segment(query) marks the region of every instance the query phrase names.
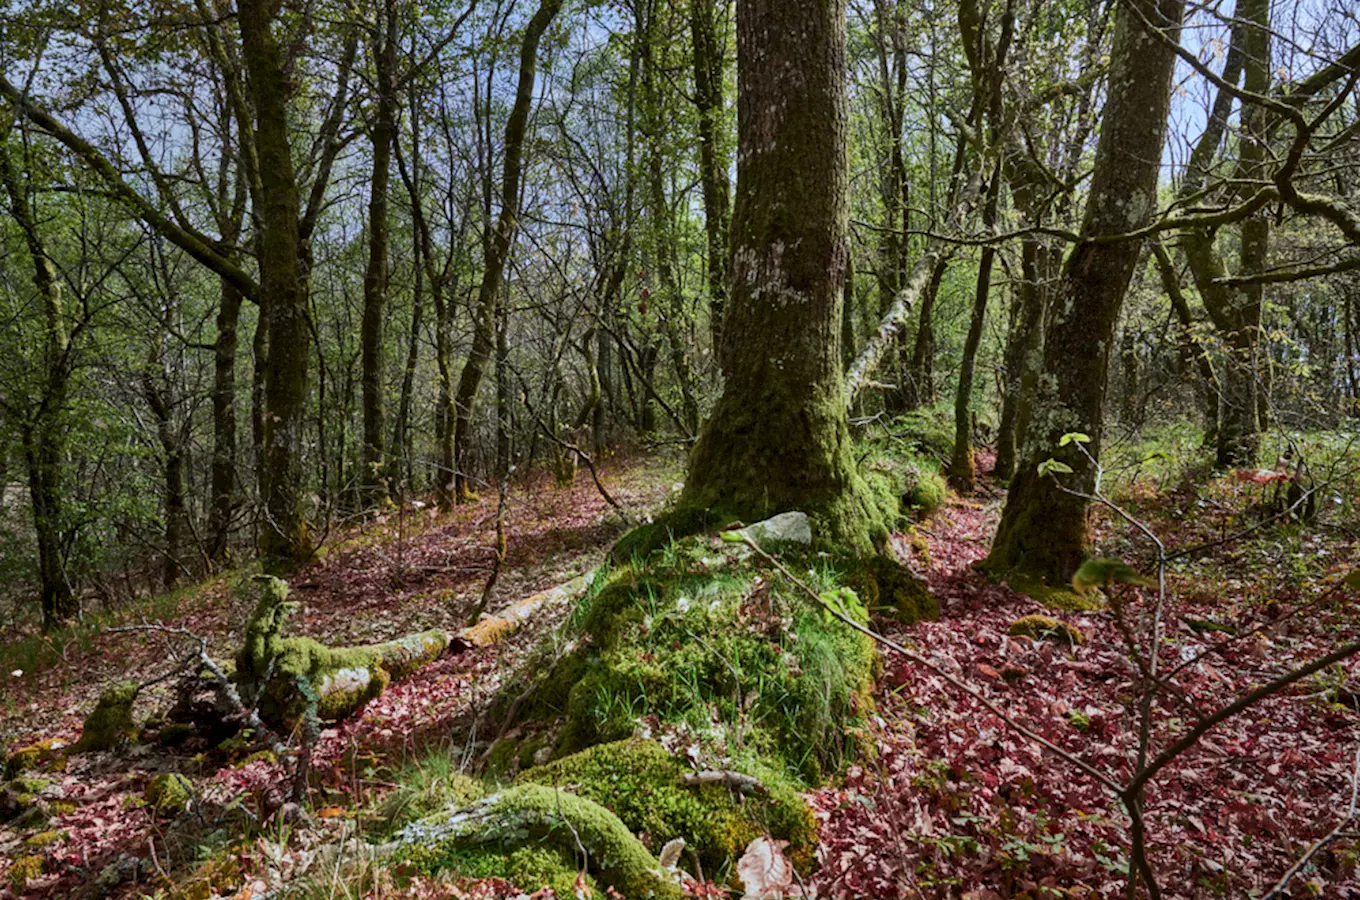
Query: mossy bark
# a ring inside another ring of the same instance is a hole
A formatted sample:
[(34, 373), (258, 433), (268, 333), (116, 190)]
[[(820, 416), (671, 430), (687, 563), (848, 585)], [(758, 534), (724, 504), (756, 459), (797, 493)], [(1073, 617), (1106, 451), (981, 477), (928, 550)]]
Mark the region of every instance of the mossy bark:
[(255, 110), (254, 144), (259, 164), (263, 208), (255, 211), (260, 223), (257, 240), (260, 275), (260, 302), (267, 325), (268, 356), (264, 368), (264, 411), (261, 470), (265, 512), (259, 549), (266, 571), (287, 571), (311, 558), (313, 550), (301, 508), (301, 446), (307, 402), (307, 376), (310, 335), (303, 278), (299, 257), (299, 195), (290, 146), (287, 106), (292, 91), (284, 69), (283, 52), (273, 31), (278, 5), (265, 0), (241, 0), (238, 13), (245, 66)]
[[(1090, 491), (1096, 473), (1089, 457), (1099, 459), (1110, 346), (1127, 287), (1141, 252), (1141, 240), (1100, 241), (1100, 236), (1124, 234), (1144, 226), (1156, 211), (1159, 164), (1169, 108), (1174, 52), (1144, 22), (1176, 30), (1184, 10), (1181, 0), (1133, 0), (1117, 9), (1110, 85), (1082, 231), (1087, 238), (1074, 249), (1063, 271), (1044, 353), (1044, 364), (1022, 455), (986, 565), (995, 576), (1019, 573), (1054, 585), (1065, 583), (1088, 554), (1090, 545), (1087, 502), (1062, 488)], [(1051, 456), (1074, 470), (1061, 484), (1037, 470)], [(1078, 431), (1091, 436), (1089, 444), (1059, 447), (1063, 434)]]
[(723, 393), (693, 452), (681, 505), (699, 509), (723, 509), (750, 521), (797, 508), (820, 520), (819, 539), (867, 554), (885, 539), (887, 531), (853, 460), (841, 368), (840, 333), (848, 249), (844, 3), (839, 0), (801, 0), (795, 3), (754, 0), (738, 7), (739, 130), (738, 183), (732, 234), (732, 282), (720, 358), (726, 378)]
[(253, 696), (262, 695), (259, 710), (262, 719), (273, 726), (297, 721), (305, 712), (309, 702), (308, 691), (315, 693), (316, 713), (322, 721), (335, 721), (348, 716), (369, 700), (381, 694), (392, 679), (402, 677), (438, 657), (449, 644), (448, 634), (438, 630), (416, 633), (384, 643), (353, 647), (330, 647), (308, 637), (283, 637), (283, 627), (293, 605), (288, 602), (287, 585), (277, 578), (264, 579), (261, 597), (247, 627), (243, 646), (236, 656), (236, 680)]
[(112, 750), (135, 737), (137, 729), (132, 717), (132, 710), (139, 688), (138, 681), (123, 681), (106, 688), (101, 694), (94, 709), (85, 720), (80, 739), (71, 747), (71, 752), (78, 753)]

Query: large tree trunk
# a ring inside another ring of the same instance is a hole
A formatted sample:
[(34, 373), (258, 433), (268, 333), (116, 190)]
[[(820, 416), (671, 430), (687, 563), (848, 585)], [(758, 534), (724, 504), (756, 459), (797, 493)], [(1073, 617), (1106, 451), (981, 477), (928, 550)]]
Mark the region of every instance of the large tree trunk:
[(534, 91), (538, 50), (543, 34), (561, 9), (562, 0), (543, 0), (528, 23), (521, 48), (519, 76), (516, 96), (506, 127), (504, 145), (504, 169), (500, 211), (494, 231), (486, 245), (484, 271), (478, 295), (472, 347), (459, 379), (455, 398), (454, 455), (454, 478), (456, 499), (461, 502), (471, 498), (467, 466), (476, 396), (494, 348), (496, 315), (505, 269), (518, 224), (523, 147)]
[(720, 347), (729, 273), (728, 234), (730, 227), (730, 203), (727, 161), (721, 139), (724, 107), (723, 90), (724, 41), (718, 30), (714, 0), (691, 0), (690, 11), (696, 108), (698, 113), (700, 172), (708, 253), (708, 283), (711, 329), (714, 352)]
[(306, 407), (309, 331), (299, 258), (299, 197), (289, 142), (287, 108), (290, 92), (279, 45), (271, 29), (279, 6), (270, 0), (240, 0), (238, 18), (255, 112), (255, 148), (259, 162), (263, 207), (257, 214), (259, 223), (258, 254), (262, 308), (266, 311), (268, 353), (265, 366), (262, 483), (265, 514), (259, 549), (266, 571), (285, 571), (308, 559), (312, 553), (307, 526), (301, 510), (301, 445)]
[[(1095, 470), (1078, 444), (1058, 447), (1063, 434), (1082, 431), (1092, 439), (1083, 448), (1099, 459), (1109, 352), (1123, 299), (1141, 251), (1141, 240), (1100, 243), (1090, 238), (1130, 232), (1146, 224), (1156, 210), (1159, 167), (1169, 108), (1175, 52), (1144, 25), (1144, 19), (1177, 33), (1183, 11), (1182, 0), (1129, 0), (1118, 7), (1109, 88), (1082, 232), (1088, 238), (1074, 249), (1064, 270), (1045, 347), (1043, 372), (1033, 405), (1032, 420), (987, 564), (995, 575), (1019, 574), (1054, 585), (1065, 584), (1090, 551), (1087, 502), (1062, 489), (1090, 490)], [(1061, 484), (1038, 469), (1050, 457), (1072, 468)]]
[(369, 203), (369, 257), (364, 282), (364, 299), (361, 326), (363, 434), (364, 440), (361, 492), (364, 504), (373, 505), (382, 501), (387, 491), (387, 462), (384, 455), (385, 429), (384, 400), (384, 337), (388, 288), (388, 254), (390, 242), (388, 203), (392, 145), (395, 138), (396, 87), (395, 82), (397, 27), (396, 5), (392, 0), (386, 0), (379, 12), (374, 44), (377, 103), (372, 133), (373, 163)]
[(732, 234), (733, 278), (722, 346), (725, 389), (693, 452), (681, 506), (749, 519), (795, 508), (819, 518), (821, 540), (866, 553), (887, 535), (855, 467), (848, 428), (839, 339), (848, 247), (844, 0), (751, 0), (738, 5), (739, 115), (738, 181)]

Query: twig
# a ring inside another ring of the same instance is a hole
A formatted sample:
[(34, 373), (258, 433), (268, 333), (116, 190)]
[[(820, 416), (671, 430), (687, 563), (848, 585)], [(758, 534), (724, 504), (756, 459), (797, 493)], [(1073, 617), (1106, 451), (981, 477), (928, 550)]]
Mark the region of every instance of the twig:
[(1360, 750), (1357, 750), (1355, 764), (1352, 776), (1352, 791), (1347, 812), (1332, 830), (1314, 843), (1284, 874), (1275, 885), (1261, 900), (1270, 900), (1280, 896), (1292, 878), (1299, 873), (1318, 852), (1337, 837), (1356, 816), (1357, 808), (1357, 801), (1360, 797)]

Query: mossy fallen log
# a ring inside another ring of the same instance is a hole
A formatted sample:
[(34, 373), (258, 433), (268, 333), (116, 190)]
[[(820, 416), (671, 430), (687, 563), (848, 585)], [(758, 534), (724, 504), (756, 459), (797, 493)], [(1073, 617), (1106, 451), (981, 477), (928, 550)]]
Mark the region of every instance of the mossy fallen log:
[(403, 677), (439, 657), (449, 645), (449, 634), (439, 629), (409, 635), (384, 643), (351, 647), (330, 647), (308, 637), (284, 637), (283, 632), (287, 618), (296, 605), (288, 601), (287, 583), (274, 577), (261, 578), (261, 597), (247, 625), (244, 645), (236, 657), (235, 681), (250, 696), (260, 696), (260, 717), (272, 725), (296, 723), (306, 712), (309, 703), (315, 703), (315, 713), (321, 721), (335, 721), (346, 717), (383, 691), (392, 679)]

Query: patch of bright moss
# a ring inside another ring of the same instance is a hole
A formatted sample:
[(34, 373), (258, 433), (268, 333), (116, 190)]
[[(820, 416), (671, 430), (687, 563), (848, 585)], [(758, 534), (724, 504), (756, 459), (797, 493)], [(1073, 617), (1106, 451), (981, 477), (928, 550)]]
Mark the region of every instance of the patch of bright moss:
[[(825, 615), (794, 587), (757, 568), (746, 548), (698, 535), (678, 543), (641, 563), (620, 568), (580, 604), (560, 637), (575, 643), (575, 650), (543, 663), (549, 670), (520, 711), (526, 720), (565, 720), (554, 749), (559, 758), (597, 744), (630, 738), (642, 717), (652, 715), (705, 732), (717, 725), (744, 733), (774, 767), (787, 765), (814, 782), (854, 750), (853, 723), (869, 707), (877, 652), (869, 639)], [(830, 588), (839, 575), (823, 566), (813, 575), (820, 589)], [(822, 565), (809, 554), (804, 561)]]
[(55, 754), (54, 748), (55, 740), (48, 739), (18, 749), (10, 753), (6, 760), (4, 767), (4, 778), (13, 778), (24, 772), (38, 767), (46, 760), (50, 760)]
[(479, 848), (499, 849), (508, 855), (525, 846), (552, 849), (568, 858), (584, 850), (588, 870), (603, 884), (614, 888), (626, 898), (669, 900), (682, 897), (679, 887), (662, 875), (657, 860), (614, 813), (596, 803), (563, 790), (528, 784), (514, 786), (450, 815), (435, 816), (411, 826), (402, 833), (406, 856), (415, 864), (434, 871), (456, 863), (462, 851)]
[(192, 782), (186, 777), (177, 773), (163, 773), (154, 777), (147, 786), (144, 796), (146, 801), (158, 815), (171, 815), (184, 811), (193, 798), (194, 794)]
[(41, 848), (65, 839), (69, 837), (69, 833), (62, 830), (49, 830), (34, 834), (25, 840), (25, 845), (34, 848)]
[(1097, 592), (1092, 592), (1091, 596), (1084, 596), (1066, 587), (1052, 587), (1041, 581), (1016, 572), (1009, 575), (1005, 580), (1012, 589), (1027, 596), (1046, 607), (1056, 610), (1071, 612), (1083, 612), (1099, 609), (1102, 605)]
[[(551, 887), (559, 899), (575, 897), (578, 872), (571, 857), (550, 845), (530, 844), (507, 851), (492, 846), (460, 847), (445, 848), (437, 854), (418, 852), (412, 854), (410, 861), (429, 874), (450, 873), (469, 879), (502, 878), (527, 894)], [(595, 879), (587, 873), (584, 880), (592, 896), (597, 896)]]
[(22, 795), (38, 795), (54, 782), (48, 779), (25, 777), (17, 777), (8, 782), (7, 787)]
[(1052, 617), (1041, 615), (1029, 615), (1016, 620), (1008, 627), (1008, 634), (1015, 636), (1026, 636), (1037, 639), (1051, 638), (1067, 644), (1078, 645), (1084, 643), (1085, 637), (1079, 629)]
[(690, 787), (683, 785), (683, 775), (690, 770), (653, 740), (633, 739), (596, 746), (521, 774), (518, 782), (564, 788), (610, 809), (654, 853), (671, 840), (681, 836), (699, 856), (705, 871), (715, 872), (739, 857), (750, 841), (766, 833), (787, 841), (797, 865), (810, 865), (816, 845), (816, 825), (795, 783), (786, 777), (765, 771), (758, 776), (767, 791), (743, 799), (719, 784)]
[(8, 875), (11, 884), (17, 892), (24, 892), (29, 882), (44, 875), (45, 863), (43, 856), (30, 855), (16, 857), (11, 864)]
[(140, 686), (137, 681), (127, 680), (108, 687), (101, 694), (94, 709), (85, 720), (80, 739), (71, 748), (72, 753), (82, 753), (115, 749), (138, 735), (138, 729), (132, 718), (132, 709)]

